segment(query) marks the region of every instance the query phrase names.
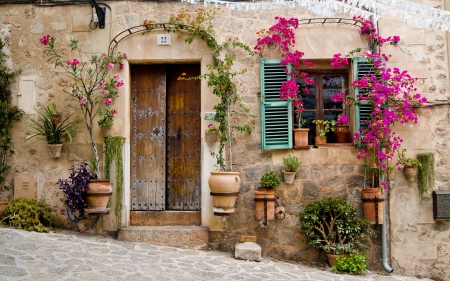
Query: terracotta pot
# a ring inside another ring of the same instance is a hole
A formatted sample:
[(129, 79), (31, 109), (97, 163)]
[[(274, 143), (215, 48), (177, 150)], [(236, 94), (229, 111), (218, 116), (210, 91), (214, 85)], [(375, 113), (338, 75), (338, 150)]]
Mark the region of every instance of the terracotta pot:
[(330, 267), (331, 267), (337, 263), (337, 258), (344, 257), (349, 257), (349, 254), (343, 254), (337, 255), (327, 254), (328, 262)]
[(336, 143), (345, 143), (349, 142), (350, 133), (350, 129), (349, 126), (341, 125), (337, 125), (336, 127), (335, 125), (335, 130), (333, 133), (335, 140)]
[(112, 188), (111, 184), (109, 180), (89, 180), (88, 185), (89, 183), (89, 187), (86, 193), (86, 201), (89, 209), (106, 209), (109, 199), (112, 194)]
[(308, 128), (300, 128), (296, 129), (293, 129), (294, 135), (294, 146), (300, 147), (303, 146), (308, 146), (308, 134), (310, 129)]
[(403, 173), (407, 181), (413, 182), (414, 181), (416, 176), (418, 172), (418, 169), (413, 166), (404, 166), (403, 169)]
[[(268, 199), (275, 199), (275, 191), (276, 190), (272, 189), (259, 188), (258, 191), (255, 191), (255, 199), (264, 199), (265, 197)], [(256, 219), (259, 220), (264, 220), (265, 216), (264, 211), (264, 201), (259, 201), (255, 200), (255, 205)], [(273, 200), (271, 201), (267, 201), (267, 220), (274, 220), (274, 211), (275, 201)]]
[(323, 137), (317, 136), (315, 138), (315, 144), (326, 144), (327, 142), (327, 137)]
[(288, 172), (284, 170), (282, 171), (284, 175), (285, 183), (290, 184), (292, 184), (295, 178), (295, 176), (297, 172)]
[(384, 199), (380, 188), (366, 188), (361, 190), (362, 196), (364, 215), (366, 219), (368, 219), (371, 224), (383, 224), (383, 203)]
[(109, 136), (110, 136), (111, 131), (111, 127), (101, 127), (101, 132), (103, 137), (105, 138)]
[(217, 142), (219, 134), (219, 131), (213, 131), (205, 130), (205, 139), (207, 143), (212, 144)]
[(51, 158), (58, 158), (60, 157), (63, 145), (64, 144), (47, 144), (47, 147)]
[(0, 201), (0, 219), (5, 215), (6, 211), (6, 207), (8, 203), (8, 201)]
[(236, 199), (239, 194), (241, 180), (239, 176), (239, 172), (212, 172), (208, 182), (211, 191), (210, 194), (213, 200), (213, 209), (214, 215), (219, 216), (226, 216), (234, 213), (234, 207)]

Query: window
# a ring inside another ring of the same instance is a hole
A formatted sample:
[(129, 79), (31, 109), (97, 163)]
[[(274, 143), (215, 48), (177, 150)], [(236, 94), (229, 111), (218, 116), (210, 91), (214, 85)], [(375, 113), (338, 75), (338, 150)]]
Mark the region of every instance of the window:
[[(308, 72), (310, 79), (314, 80), (314, 85), (309, 88), (309, 94), (305, 93), (301, 93), (302, 97), (304, 111), (302, 113), (302, 119), (306, 121), (304, 128), (310, 128), (309, 140), (308, 143), (310, 144), (314, 143), (314, 137), (316, 134), (316, 126), (312, 122), (312, 120), (337, 120), (339, 114), (344, 113), (348, 114), (342, 103), (338, 103), (332, 102), (331, 97), (335, 94), (342, 92), (348, 92), (348, 72), (338, 73), (320, 73)], [(328, 134), (329, 139), (328, 142), (333, 142), (333, 138), (332, 134)], [(301, 85), (301, 80), (296, 82)]]
[[(361, 122), (370, 117), (371, 109), (371, 105), (367, 104), (362, 101), (360, 106), (353, 108), (345, 107), (341, 104), (331, 102), (331, 96), (344, 90), (348, 93), (349, 86), (352, 80), (360, 78), (373, 71), (373, 67), (361, 58), (354, 58), (352, 64), (347, 68), (337, 69), (331, 67), (330, 60), (315, 60), (312, 68), (305, 67), (304, 71), (308, 73), (310, 78), (315, 80), (315, 85), (311, 87), (309, 95), (303, 94), (304, 98), (304, 111), (301, 117), (308, 121), (305, 127), (310, 127), (309, 138), (309, 145), (314, 144), (315, 128), (311, 121), (315, 119), (336, 120), (338, 115), (344, 112), (350, 117), (350, 128), (352, 132), (358, 131)], [(281, 84), (289, 79), (286, 70), (286, 66), (280, 66), (280, 59), (261, 59), (260, 63), (261, 101), (261, 143), (262, 149), (288, 149), (293, 147), (292, 134), (294, 116), (291, 103), (287, 101), (282, 101), (279, 97), (279, 93)], [(351, 95), (358, 94), (357, 88)]]

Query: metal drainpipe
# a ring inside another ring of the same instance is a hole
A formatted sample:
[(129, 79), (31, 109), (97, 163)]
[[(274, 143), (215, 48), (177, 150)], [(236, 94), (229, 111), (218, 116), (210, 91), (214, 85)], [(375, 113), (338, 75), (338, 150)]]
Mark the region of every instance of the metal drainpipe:
[[(386, 199), (382, 202), (383, 206), (383, 221), (380, 227), (381, 237), (381, 259), (380, 259), (382, 266), (385, 271), (389, 273), (393, 273), (394, 270), (388, 264), (387, 250), (386, 225), (387, 224), (386, 219), (386, 207), (387, 195), (387, 191), (383, 191), (383, 198)], [(376, 28), (376, 29), (378, 33), (378, 22), (376, 18), (372, 15), (371, 16), (371, 20)], [(373, 50), (370, 51), (375, 52), (379, 52), (379, 46), (375, 45)], [(376, 14), (376, 11), (373, 7), (369, 10), (374, 14)], [(386, 176), (382, 175), (381, 176), (381, 181), (384, 182)]]

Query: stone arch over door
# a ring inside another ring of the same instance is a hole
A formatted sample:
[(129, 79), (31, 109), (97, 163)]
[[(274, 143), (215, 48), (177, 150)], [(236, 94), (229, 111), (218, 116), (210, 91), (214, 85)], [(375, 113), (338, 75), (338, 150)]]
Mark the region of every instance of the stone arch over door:
[[(117, 104), (121, 107), (117, 110), (124, 113), (123, 124), (120, 124), (120, 134), (125, 138), (124, 149), (124, 206), (123, 216), (124, 226), (129, 226), (130, 210), (131, 212), (130, 176), (131, 162), (130, 164), (131, 148), (130, 142), (131, 122), (132, 114), (130, 110), (132, 101), (131, 99), (130, 84), (131, 80), (130, 69), (130, 65), (135, 65), (194, 64), (200, 64), (200, 73), (206, 73), (208, 70), (207, 65), (213, 62), (211, 54), (211, 50), (203, 40), (194, 40), (190, 45), (184, 41), (188, 36), (186, 32), (182, 32), (180, 37), (176, 34), (172, 33), (168, 33), (163, 30), (155, 30), (141, 37), (141, 32), (145, 29), (141, 26), (123, 31), (111, 41), (110, 48), (110, 52), (115, 51), (126, 53), (128, 58), (124, 66), (124, 70), (121, 75), (124, 80), (126, 85), (120, 95)], [(222, 230), (225, 222), (220, 218), (214, 216), (212, 210), (212, 200), (209, 194), (208, 180), (210, 172), (214, 170), (214, 160), (210, 155), (210, 150), (216, 150), (218, 147), (209, 147), (204, 140), (204, 132), (208, 124), (203, 121), (204, 113), (213, 111), (213, 105), (218, 102), (217, 97), (213, 95), (207, 85), (206, 81), (202, 80), (200, 82), (201, 99), (200, 110), (200, 129), (201, 135), (200, 158), (201, 180), (200, 178), (201, 194), (201, 225), (212, 230)], [(157, 45), (157, 34), (170, 35), (171, 45)], [(117, 37), (121, 34), (125, 34), (123, 37)]]

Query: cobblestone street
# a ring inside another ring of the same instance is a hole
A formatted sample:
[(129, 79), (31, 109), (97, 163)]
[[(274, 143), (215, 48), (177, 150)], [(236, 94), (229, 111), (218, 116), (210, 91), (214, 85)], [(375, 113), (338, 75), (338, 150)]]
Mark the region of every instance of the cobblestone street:
[(88, 233), (80, 235), (72, 231), (56, 229), (49, 233), (39, 233), (0, 227), (0, 280), (33, 280), (58, 281), (93, 280), (97, 281), (116, 280), (138, 281), (143, 280), (156, 280), (160, 281), (171, 280), (189, 281), (212, 280), (241, 280), (245, 281), (268, 280), (391, 280), (405, 281), (420, 280), (415, 278), (383, 273), (370, 272), (360, 276), (353, 276), (345, 274), (334, 274), (329, 271), (296, 263), (290, 263), (272, 260), (268, 258), (259, 263), (233, 259), (230, 253), (214, 251), (198, 251), (146, 244), (120, 241)]

